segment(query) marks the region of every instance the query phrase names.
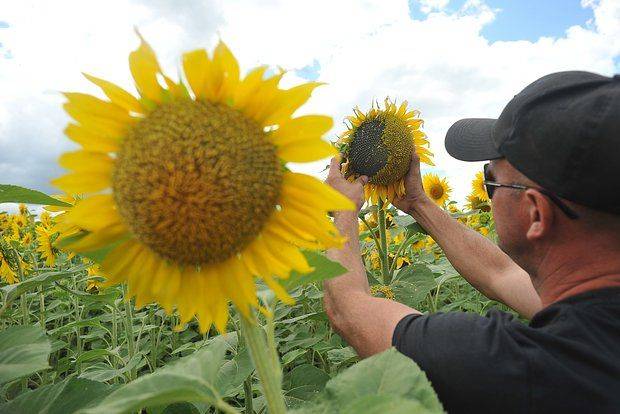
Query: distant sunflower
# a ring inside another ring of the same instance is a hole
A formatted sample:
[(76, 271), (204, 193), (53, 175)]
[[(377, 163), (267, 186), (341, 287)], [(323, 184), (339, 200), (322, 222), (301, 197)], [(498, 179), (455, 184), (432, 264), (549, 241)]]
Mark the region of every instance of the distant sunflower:
[(19, 282), (16, 272), (12, 269), (9, 263), (9, 259), (6, 255), (4, 251), (0, 247), (0, 278), (9, 284), (13, 284)]
[(483, 202), (490, 201), (484, 185), (484, 176), (482, 172), (478, 172), (472, 182), (472, 194), (479, 198)]
[(480, 199), (477, 195), (472, 193), (466, 197), (467, 202), (465, 207), (471, 210), (480, 210), (486, 212), (491, 210), (490, 204), (490, 200), (484, 200)]
[(40, 215), (39, 220), (42, 226), (47, 229), (51, 229), (52, 225), (52, 220), (51, 216), (48, 211), (43, 211)]
[[(43, 214), (47, 214), (50, 219), (51, 233), (59, 233), (54, 244), (59, 244), (63, 239), (78, 235), (82, 231), (79, 227), (69, 222), (65, 222), (65, 219), (72, 206), (76, 204), (79, 200), (79, 198), (75, 196), (65, 195), (53, 195), (52, 197), (71, 205), (67, 207), (61, 206), (46, 206), (43, 208), (47, 211), (41, 214), (41, 222), (47, 229), (46, 220), (44, 220)], [(48, 212), (59, 213), (54, 216), (52, 223), (51, 217)]]
[(437, 175), (432, 173), (428, 173), (423, 176), (423, 187), (426, 193), (430, 199), (438, 205), (442, 206), (448, 201), (451, 190), (446, 178), (441, 178)]
[(419, 114), (418, 110), (408, 110), (406, 100), (399, 107), (387, 98), (383, 108), (373, 106), (366, 114), (362, 112), (357, 108), (353, 109), (354, 115), (345, 118), (351, 123), (339, 139), (338, 144), (343, 157), (342, 171), (349, 180), (353, 181), (362, 175), (368, 176), (369, 180), (365, 187), (365, 198), (376, 204), (380, 198), (390, 204), (394, 198), (405, 194), (404, 178), (409, 169), (411, 156), (413, 151), (417, 153), (421, 161), (430, 165), (434, 165), (431, 158), (432, 154), (428, 148), (429, 143), (424, 132), (420, 131), (423, 121), (418, 118)]
[(53, 267), (56, 259), (49, 232), (43, 226), (39, 226), (36, 228), (37, 240), (39, 246), (37, 250), (41, 255), (45, 262), (46, 266)]
[(65, 131), (70, 138), (82, 145), (83, 150), (64, 154), (59, 163), (72, 172), (52, 182), (68, 194), (84, 194), (84, 198), (66, 213), (60, 223), (82, 229), (84, 237), (65, 246), (79, 253), (111, 247), (101, 265), (107, 285), (127, 282), (129, 296), (135, 296), (137, 306), (156, 301), (169, 313), (176, 307), (183, 325), (196, 315), (203, 333), (213, 324), (222, 332), (226, 329), (229, 299), (245, 317), (252, 307), (259, 307), (253, 276), (261, 278), (281, 300), (291, 304), (293, 300), (276, 280), (289, 277), (291, 271), (306, 272), (312, 270), (298, 248), (312, 249), (341, 246), (344, 240), (327, 216), (328, 211), (354, 209), (352, 201), (314, 177), (289, 171), (283, 166), (287, 162), (309, 162), (335, 154), (333, 147), (321, 138), (333, 125), (330, 117), (318, 115), (292, 117), (293, 113), (307, 101), (318, 83), (311, 82), (288, 89), (278, 87), (283, 73), (267, 76), (267, 67), (255, 68), (242, 79), (237, 60), (222, 41), (210, 56), (204, 49), (184, 53), (181, 64), (189, 89), (164, 75), (152, 48), (141, 38), (140, 47), (129, 55), (129, 64), (140, 98), (106, 81), (87, 75), (88, 79), (101, 88), (110, 101), (79, 93), (67, 93), (66, 110), (75, 121)]

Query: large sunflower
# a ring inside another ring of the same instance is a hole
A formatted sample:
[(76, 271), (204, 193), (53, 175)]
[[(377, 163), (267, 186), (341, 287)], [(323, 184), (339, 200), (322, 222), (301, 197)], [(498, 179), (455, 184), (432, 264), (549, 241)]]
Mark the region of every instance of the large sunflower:
[(489, 201), (489, 198), (486, 189), (484, 185), (484, 177), (483, 172), (478, 172), (475, 177), (471, 184), (472, 188), (472, 194), (482, 201)]
[(258, 304), (253, 276), (259, 277), (285, 302), (293, 301), (276, 279), (288, 277), (291, 271), (306, 272), (311, 270), (299, 248), (315, 249), (342, 245), (343, 239), (327, 216), (327, 211), (353, 209), (353, 202), (313, 177), (288, 171), (284, 163), (314, 161), (335, 153), (332, 146), (320, 138), (332, 127), (331, 117), (316, 115), (292, 117), (293, 113), (308, 100), (317, 83), (308, 83), (285, 90), (278, 87), (283, 72), (267, 77), (265, 67), (255, 68), (242, 79), (237, 61), (225, 44), (220, 42), (210, 56), (204, 49), (184, 53), (182, 66), (188, 88), (164, 75), (150, 46), (141, 38), (140, 47), (129, 55), (129, 65), (140, 99), (106, 81), (86, 75), (108, 97), (108, 101), (80, 93), (67, 93), (66, 110), (74, 120), (66, 129), (67, 136), (82, 145), (83, 149), (62, 155), (59, 163), (72, 172), (52, 182), (67, 193), (85, 195), (62, 219), (63, 225), (83, 228), (82, 237), (65, 245), (78, 253), (111, 247), (101, 264), (108, 285), (127, 281), (129, 295), (135, 296), (137, 307), (157, 300), (168, 313), (176, 307), (183, 325), (196, 315), (203, 332), (213, 324), (221, 331), (226, 329), (229, 299), (245, 315)]
[(365, 198), (376, 204), (380, 198), (390, 204), (395, 196), (401, 196), (405, 194), (404, 178), (408, 171), (412, 152), (416, 152), (423, 163), (434, 165), (431, 158), (432, 154), (428, 148), (429, 144), (425, 133), (419, 130), (423, 123), (417, 110), (408, 110), (406, 100), (399, 106), (385, 98), (384, 108), (373, 106), (367, 113), (363, 113), (357, 107), (353, 110), (355, 114), (346, 118), (350, 123), (347, 130), (342, 134), (338, 142), (339, 148), (343, 155), (342, 172), (352, 181), (362, 175), (368, 176), (369, 180), (365, 187)]
[(437, 175), (432, 173), (427, 173), (422, 178), (423, 188), (430, 199), (438, 205), (442, 206), (448, 201), (451, 190), (446, 178), (441, 178)]

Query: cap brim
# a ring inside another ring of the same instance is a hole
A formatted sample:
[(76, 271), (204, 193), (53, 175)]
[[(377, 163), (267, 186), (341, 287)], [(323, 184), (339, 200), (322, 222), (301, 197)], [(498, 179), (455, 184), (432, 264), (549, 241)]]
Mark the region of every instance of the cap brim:
[(464, 161), (481, 161), (495, 159), (503, 157), (496, 148), (492, 137), (492, 133), (497, 119), (479, 118), (469, 118), (460, 120), (453, 124), (449, 129), (446, 135), (445, 142), (445, 146), (448, 153), (455, 158)]

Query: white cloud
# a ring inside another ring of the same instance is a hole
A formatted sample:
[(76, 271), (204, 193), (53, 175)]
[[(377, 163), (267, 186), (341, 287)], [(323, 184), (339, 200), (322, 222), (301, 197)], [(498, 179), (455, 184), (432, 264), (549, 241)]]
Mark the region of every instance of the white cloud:
[(427, 14), (433, 11), (437, 11), (445, 9), (448, 4), (449, 4), (449, 0), (418, 0), (419, 5), (422, 12)]
[[(381, 100), (386, 96), (407, 100), (422, 113), (439, 170), (450, 177), (457, 199), (462, 199), (469, 190), (469, 181), (480, 166), (455, 161), (448, 156), (443, 147), (445, 132), (453, 122), (464, 117), (496, 117), (510, 98), (530, 82), (547, 73), (572, 69), (589, 70), (609, 75), (614, 72), (614, 59), (620, 55), (620, 2), (613, 0), (583, 0), (583, 6), (594, 9), (594, 18), (588, 25), (568, 28), (564, 36), (557, 38), (542, 38), (537, 41), (490, 42), (481, 35), (482, 28), (493, 21), (496, 12), (480, 0), (470, 0), (457, 12), (447, 13), (444, 0), (421, 1), (430, 12), (421, 20), (411, 20), (406, 0), (372, 1), (349, 0), (293, 2), (281, 0), (258, 2), (246, 0), (176, 2), (119, 0), (112, 2), (14, 2), (3, 8), (3, 18), (12, 27), (0, 30), (0, 41), (15, 58), (0, 61), (0, 180), (48, 189), (44, 183), (57, 169), (52, 161), (68, 144), (61, 133), (67, 118), (61, 113), (60, 98), (55, 91), (68, 89), (91, 90), (79, 75), (80, 70), (89, 71), (128, 87), (127, 53), (138, 44), (131, 28), (136, 24), (158, 52), (165, 68), (175, 74), (179, 52), (200, 46), (212, 47), (220, 35), (238, 55), (244, 69), (262, 63), (298, 69), (317, 61), (320, 66), (320, 80), (329, 83), (319, 89), (304, 111), (330, 114), (336, 120), (332, 138), (343, 129), (341, 120), (355, 104), (367, 109), (373, 99)], [(317, 173), (326, 163), (319, 162), (302, 168)], [(286, 81), (291, 84), (299, 80), (292, 72)]]

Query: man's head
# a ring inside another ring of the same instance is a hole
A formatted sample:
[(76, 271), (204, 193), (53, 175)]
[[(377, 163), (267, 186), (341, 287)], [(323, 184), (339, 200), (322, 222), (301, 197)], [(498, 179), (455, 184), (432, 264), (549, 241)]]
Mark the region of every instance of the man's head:
[(487, 171), (487, 180), (500, 184), (493, 187), (493, 208), (500, 245), (511, 257), (532, 274), (542, 261), (558, 247), (573, 242), (571, 238), (592, 235), (586, 239), (613, 240), (620, 246), (620, 191), (616, 191), (620, 186), (620, 76), (610, 78), (586, 72), (561, 72), (544, 77), (531, 84), (511, 100), (498, 119), (462, 119), (451, 127), (446, 136), (446, 147), (449, 153), (456, 158), (467, 161), (492, 160)]

